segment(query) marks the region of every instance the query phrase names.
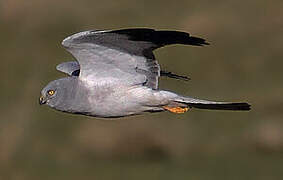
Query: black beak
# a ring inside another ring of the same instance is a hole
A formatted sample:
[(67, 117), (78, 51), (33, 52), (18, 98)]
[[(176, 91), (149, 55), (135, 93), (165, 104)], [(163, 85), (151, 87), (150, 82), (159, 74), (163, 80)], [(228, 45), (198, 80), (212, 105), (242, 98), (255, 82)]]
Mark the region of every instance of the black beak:
[(39, 104), (42, 105), (46, 103), (46, 101), (44, 97), (42, 95), (39, 99)]

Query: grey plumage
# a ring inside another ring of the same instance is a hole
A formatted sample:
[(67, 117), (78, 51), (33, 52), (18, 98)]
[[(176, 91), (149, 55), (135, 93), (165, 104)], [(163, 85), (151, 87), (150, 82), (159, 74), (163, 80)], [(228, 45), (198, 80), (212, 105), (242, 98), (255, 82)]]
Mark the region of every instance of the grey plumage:
[(150, 29), (141, 28), (139, 29), (128, 29), (108, 31), (86, 31), (75, 34), (63, 40), (62, 45), (75, 57), (77, 61), (64, 62), (58, 65), (56, 69), (69, 75), (70, 76), (50, 82), (41, 92), (42, 96), (40, 100), (41, 105), (45, 103), (51, 107), (56, 109), (62, 111), (100, 117), (118, 117), (139, 114), (143, 112), (155, 112), (167, 110), (174, 112), (184, 112), (181, 110), (191, 107), (206, 109), (239, 110), (250, 110), (250, 105), (246, 103), (240, 103), (218, 102), (202, 100), (181, 96), (171, 92), (158, 90), (158, 78), (163, 75), (175, 78), (186, 79), (186, 77), (176, 75), (170, 72), (161, 71), (158, 63), (153, 54), (153, 50), (171, 44), (180, 44), (201, 46), (208, 44), (204, 39), (190, 36), (188, 33), (175, 31), (157, 31)]
[[(79, 63), (76, 61), (70, 61), (61, 63), (58, 65), (56, 67), (57, 70), (67, 74), (71, 76), (79, 76), (80, 68)], [(171, 78), (178, 79), (186, 81), (190, 80), (190, 78), (186, 76), (174, 74), (174, 73), (168, 71), (160, 70), (160, 76), (163, 76)]]
[(67, 61), (69, 62), (64, 62), (56, 66), (56, 68), (57, 70), (67, 74), (71, 76), (73, 75), (77, 76), (76, 75), (78, 76), (79, 75), (73, 72), (76, 72), (80, 71), (80, 67), (78, 62), (76, 61)]

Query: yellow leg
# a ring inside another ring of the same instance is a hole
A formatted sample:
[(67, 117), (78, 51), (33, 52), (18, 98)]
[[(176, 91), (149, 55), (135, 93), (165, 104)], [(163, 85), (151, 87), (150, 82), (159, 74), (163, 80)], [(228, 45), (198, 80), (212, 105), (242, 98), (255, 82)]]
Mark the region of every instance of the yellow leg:
[(173, 107), (163, 106), (164, 109), (173, 113), (179, 113), (177, 114), (182, 113), (184, 113), (188, 111), (190, 109), (186, 107)]

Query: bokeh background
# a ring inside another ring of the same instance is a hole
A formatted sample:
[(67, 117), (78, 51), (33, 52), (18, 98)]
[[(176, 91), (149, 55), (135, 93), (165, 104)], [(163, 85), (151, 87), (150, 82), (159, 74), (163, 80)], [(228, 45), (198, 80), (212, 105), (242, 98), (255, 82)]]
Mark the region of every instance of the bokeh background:
[[(283, 100), (282, 96), (283, 88), (283, 20), (283, 0), (252, 0), (248, 1), (218, 0), (214, 1), (202, 0), (146, 0), (142, 1), (126, 0), (86, 0), (82, 1), (54, 0), (45, 1), (41, 0), (0, 0), (0, 52), (1, 65), (0, 78), (1, 82), (0, 95), (0, 180), (17, 180), (50, 179), (54, 180), (97, 179), (133, 179), (137, 180), (152, 179), (188, 179), (201, 180), (208, 179), (222, 180), (233, 179), (264, 180), (283, 179)], [(61, 113), (37, 104), (40, 90), (50, 81), (65, 76), (55, 70), (55, 66), (60, 62), (74, 59), (60, 45), (61, 40), (72, 33), (92, 29), (116, 29), (129, 27), (147, 27), (161, 29), (181, 30), (207, 39), (212, 45), (204, 47), (172, 46), (154, 52), (163, 69), (190, 76), (193, 80), (186, 82), (163, 78), (160, 83), (160, 88), (175, 91), (181, 94), (210, 99), (236, 101), (247, 101), (252, 104), (252, 110), (248, 112), (230, 112), (195, 110), (182, 115), (166, 113), (148, 114), (124, 118), (114, 121), (105, 121), (100, 119)]]

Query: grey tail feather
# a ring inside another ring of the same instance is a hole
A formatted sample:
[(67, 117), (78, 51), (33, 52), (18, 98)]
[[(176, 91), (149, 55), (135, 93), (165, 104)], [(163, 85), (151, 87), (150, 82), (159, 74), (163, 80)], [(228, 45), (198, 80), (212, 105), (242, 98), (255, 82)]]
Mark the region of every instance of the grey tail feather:
[(204, 100), (197, 99), (186, 97), (181, 98), (183, 99), (174, 100), (177, 102), (185, 104), (189, 107), (201, 109), (220, 110), (228, 110), (243, 111), (247, 111), (251, 109), (251, 105), (245, 102), (220, 102)]
[(243, 111), (247, 111), (251, 109), (250, 106), (250, 104), (246, 103), (230, 103), (214, 104), (210, 104), (194, 103), (185, 103), (190, 107), (201, 109), (219, 110), (230, 110)]

